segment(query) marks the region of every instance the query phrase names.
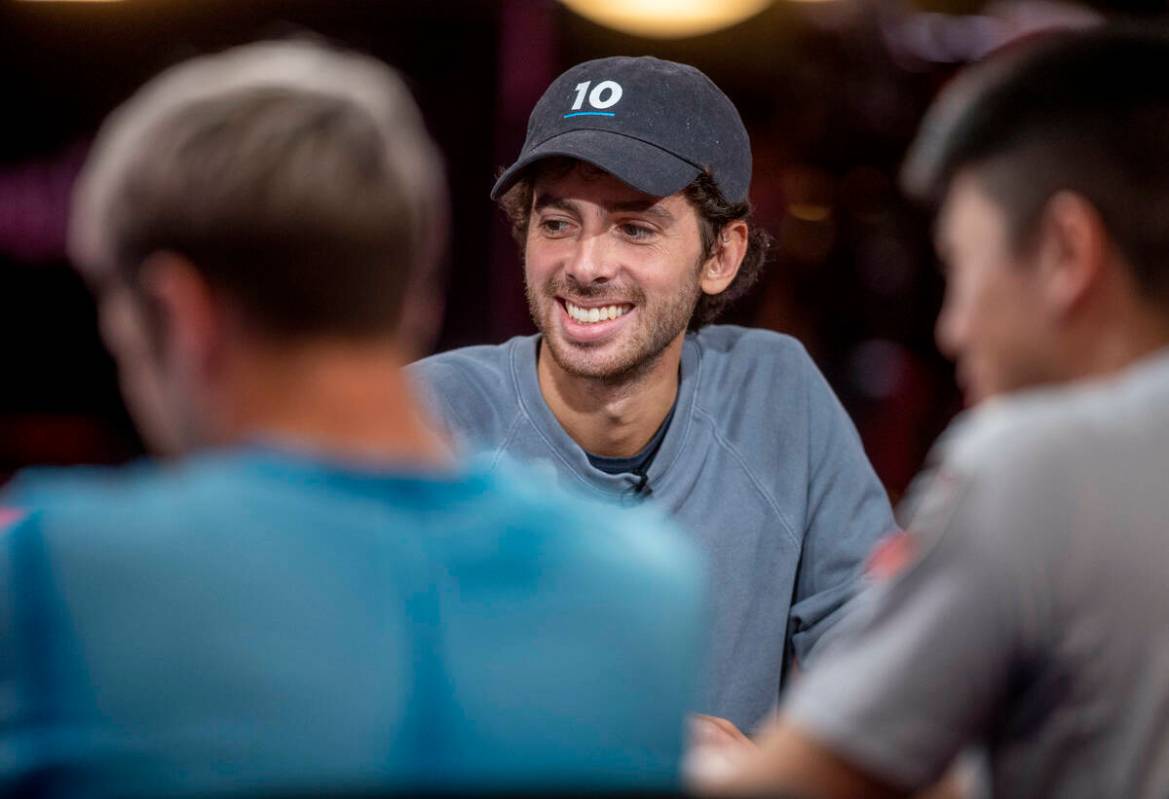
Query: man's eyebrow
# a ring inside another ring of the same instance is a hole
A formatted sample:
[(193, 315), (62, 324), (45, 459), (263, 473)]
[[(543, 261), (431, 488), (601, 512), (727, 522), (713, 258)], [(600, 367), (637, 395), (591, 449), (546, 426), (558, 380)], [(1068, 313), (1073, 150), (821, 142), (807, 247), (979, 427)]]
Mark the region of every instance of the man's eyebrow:
[[(675, 218), (668, 210), (656, 204), (656, 199), (638, 199), (614, 203), (605, 207), (607, 212), (630, 212), (643, 214), (658, 221), (663, 224), (671, 224)], [(549, 208), (571, 212), (579, 211), (571, 200), (546, 192), (540, 192), (536, 197), (533, 203), (533, 211), (538, 212), (544, 209)]]
[(675, 216), (662, 206), (656, 204), (656, 200), (648, 199), (646, 200), (635, 200), (617, 203), (608, 207), (608, 211), (629, 212), (634, 212), (643, 214), (665, 224), (672, 223)]
[(568, 200), (546, 192), (543, 192), (537, 195), (533, 205), (533, 211), (540, 211), (546, 208), (553, 208), (566, 211), (575, 211), (573, 204)]

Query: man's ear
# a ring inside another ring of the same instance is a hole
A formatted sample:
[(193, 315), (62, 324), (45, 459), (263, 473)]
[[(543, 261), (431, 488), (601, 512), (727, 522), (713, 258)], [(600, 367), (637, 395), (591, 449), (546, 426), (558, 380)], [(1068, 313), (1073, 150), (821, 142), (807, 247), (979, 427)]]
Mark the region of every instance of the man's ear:
[(721, 294), (734, 281), (747, 251), (749, 236), (749, 227), (745, 220), (735, 220), (726, 224), (721, 230), (712, 255), (703, 263), (700, 278), (700, 284), (703, 292), (709, 295)]
[(1111, 251), (1111, 241), (1098, 211), (1088, 200), (1075, 192), (1061, 191), (1054, 195), (1045, 206), (1039, 229), (1037, 264), (1043, 283), (1043, 291), (1051, 309), (1058, 315), (1064, 316), (1081, 306), (1102, 283)]
[(175, 253), (159, 252), (148, 256), (142, 265), (139, 280), (147, 301), (154, 305), (159, 317), (159, 345), (167, 350), (168, 355), (198, 372), (207, 372), (217, 362), (222, 338), (222, 312), (208, 283), (188, 259)]
[(421, 358), (431, 353), (438, 337), (440, 323), (443, 317), (444, 299), (438, 282), (431, 273), (411, 280), (403, 295), (399, 320), (395, 336), (398, 346), (407, 362)]

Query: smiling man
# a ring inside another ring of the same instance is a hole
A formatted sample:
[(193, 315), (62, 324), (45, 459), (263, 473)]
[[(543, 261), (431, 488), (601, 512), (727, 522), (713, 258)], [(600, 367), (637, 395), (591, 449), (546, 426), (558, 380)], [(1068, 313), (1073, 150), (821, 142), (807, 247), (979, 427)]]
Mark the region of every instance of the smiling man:
[(528, 301), (539, 335), (439, 354), (415, 365), (415, 374), (429, 386), (431, 408), (458, 439), (473, 447), (544, 464), (568, 486), (621, 503), (653, 502), (668, 510), (706, 551), (710, 564), (715, 608), (708, 697), (700, 709), (751, 729), (774, 707), (787, 664), (806, 658), (852, 592), (859, 564), (876, 539), (894, 526), (885, 493), (866, 460), (856, 430), (799, 343), (777, 333), (708, 324), (759, 277), (769, 239), (749, 218), (750, 145), (738, 112), (722, 91), (694, 67), (650, 58), (614, 57), (578, 64), (555, 80), (533, 110), (521, 155), (499, 178), (492, 192), (509, 216), (524, 257)]

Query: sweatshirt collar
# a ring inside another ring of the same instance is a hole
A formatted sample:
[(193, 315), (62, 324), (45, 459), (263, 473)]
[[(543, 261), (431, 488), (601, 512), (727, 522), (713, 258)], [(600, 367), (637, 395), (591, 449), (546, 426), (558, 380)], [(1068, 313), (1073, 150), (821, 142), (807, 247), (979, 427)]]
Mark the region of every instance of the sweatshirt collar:
[[(592, 466), (584, 449), (568, 435), (545, 401), (539, 385), (537, 360), (541, 337), (536, 335), (514, 339), (511, 343), (509, 362), (521, 410), (545, 442), (560, 466), (565, 468), (574, 478), (573, 483), (612, 498), (638, 500), (635, 493), (641, 478), (631, 473), (609, 475)], [(687, 334), (684, 340), (680, 368), (680, 376), (674, 416), (660, 448), (647, 473), (648, 483), (655, 491), (668, 483), (671, 467), (682, 451), (692, 423), (694, 402), (700, 380), (700, 346), (694, 334)]]

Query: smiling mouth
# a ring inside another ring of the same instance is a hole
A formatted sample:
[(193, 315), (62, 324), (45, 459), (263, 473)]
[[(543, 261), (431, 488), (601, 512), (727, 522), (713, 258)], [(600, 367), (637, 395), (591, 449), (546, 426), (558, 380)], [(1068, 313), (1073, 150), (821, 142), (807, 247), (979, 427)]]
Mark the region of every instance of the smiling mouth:
[(634, 306), (628, 303), (620, 303), (587, 307), (579, 305), (565, 299), (560, 299), (570, 317), (575, 321), (581, 324), (595, 324), (619, 318), (632, 310)]

